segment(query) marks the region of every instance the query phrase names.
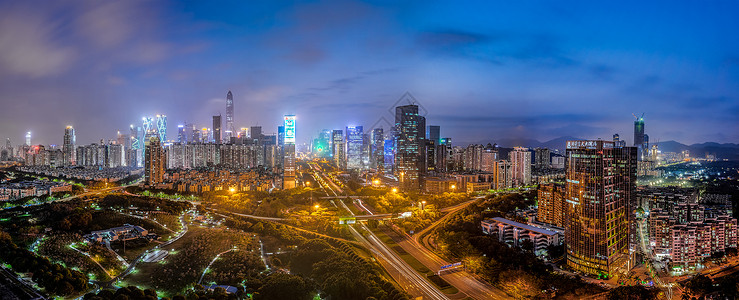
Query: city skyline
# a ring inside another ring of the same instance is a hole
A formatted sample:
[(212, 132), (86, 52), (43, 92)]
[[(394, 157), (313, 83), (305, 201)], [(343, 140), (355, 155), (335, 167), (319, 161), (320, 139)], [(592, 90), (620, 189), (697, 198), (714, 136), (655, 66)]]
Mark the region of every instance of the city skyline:
[[(739, 139), (737, 88), (738, 76), (736, 58), (739, 42), (730, 29), (739, 27), (730, 12), (736, 10), (736, 3), (649, 5), (627, 3), (619, 7), (601, 4), (525, 8), (515, 4), (478, 3), (475, 8), (444, 3), (388, 5), (342, 1), (325, 3), (265, 4), (228, 3), (228, 11), (196, 3), (161, 3), (118, 2), (95, 5), (65, 4), (34, 6), (32, 2), (1, 4), (4, 40), (0, 45), (1, 104), (0, 135), (20, 144), (26, 132), (33, 132), (34, 143), (61, 145), (62, 128), (72, 124), (77, 130), (79, 145), (110, 138), (144, 116), (167, 114), (171, 138), (177, 125), (185, 123), (208, 124), (212, 115), (227, 115), (225, 92), (233, 91), (235, 128), (262, 125), (268, 133), (279, 125), (284, 114), (296, 114), (300, 118), (303, 143), (326, 127), (366, 126), (367, 130), (406, 92), (411, 92), (428, 111), (427, 118), (443, 128), (443, 134), (463, 143), (521, 137), (545, 140), (567, 135), (582, 138), (608, 137), (617, 132), (631, 145), (631, 113), (645, 113), (646, 131), (653, 141), (675, 140), (687, 144), (705, 142), (736, 143)], [(551, 26), (534, 26), (526, 20), (533, 18)], [(128, 22), (137, 16), (146, 22)]]

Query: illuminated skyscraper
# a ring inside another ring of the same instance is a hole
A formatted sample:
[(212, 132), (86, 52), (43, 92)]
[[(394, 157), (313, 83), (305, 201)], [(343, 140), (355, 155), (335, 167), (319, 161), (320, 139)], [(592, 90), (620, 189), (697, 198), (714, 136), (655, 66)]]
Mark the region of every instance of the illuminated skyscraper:
[(405, 190), (419, 190), (421, 177), (420, 166), (422, 157), (421, 153), (423, 136), (425, 135), (425, 118), (418, 115), (418, 105), (396, 106), (395, 123), (395, 152), (395, 175), (400, 181), (401, 188)]
[(181, 144), (186, 144), (188, 140), (188, 136), (186, 130), (185, 125), (178, 125), (178, 135), (177, 142)]
[(75, 164), (76, 156), (76, 137), (74, 128), (71, 126), (67, 126), (65, 129), (65, 134), (64, 134), (62, 151), (63, 153), (63, 163), (62, 165), (66, 166), (70, 166)]
[(156, 118), (156, 129), (159, 136), (160, 140), (161, 143), (165, 143), (167, 140), (167, 119), (166, 115), (157, 115)]
[(644, 142), (644, 133), (645, 125), (644, 121), (643, 116), (642, 117), (638, 117), (634, 122), (634, 146), (636, 147), (640, 147)]
[(291, 189), (296, 187), (296, 164), (295, 159), (296, 123), (296, 119), (294, 115), (285, 115), (284, 118), (285, 136), (284, 141), (285, 145), (284, 152), (283, 169), (284, 167), (283, 176), (283, 189)]
[(26, 144), (24, 145), (30, 146), (31, 144), (31, 133), (30, 131), (26, 133), (25, 140)]
[(212, 117), (213, 121), (213, 139), (216, 144), (221, 144), (223, 136), (222, 135), (222, 126), (221, 115), (217, 115)]
[(525, 186), (531, 184), (531, 154), (527, 148), (519, 147), (515, 147), (513, 151), (509, 152), (509, 159), (511, 163), (512, 174), (512, 178), (515, 186)]
[(370, 168), (377, 170), (381, 173), (384, 169), (384, 135), (383, 128), (376, 128), (372, 130), (371, 137), (371, 153)]
[(229, 90), (226, 97), (226, 125), (225, 130), (226, 132), (225, 139), (230, 142), (232, 136), (233, 137), (235, 132), (234, 123), (234, 116), (233, 97), (232, 92)]
[(636, 177), (636, 147), (617, 147), (612, 141), (588, 140), (586, 141), (566, 141), (566, 185), (564, 197), (566, 209), (564, 222), (567, 260), (568, 266), (577, 271), (600, 276), (605, 275), (610, 277), (623, 272), (627, 272), (631, 269), (630, 244), (631, 223), (633, 214), (630, 204), (635, 195)]
[(144, 142), (145, 143), (147, 138), (156, 135), (156, 128), (154, 123), (154, 119), (150, 117), (146, 117), (142, 118), (143, 122), (142, 121), (143, 126)]
[(158, 136), (152, 136), (147, 139), (145, 143), (145, 172), (144, 181), (146, 186), (155, 186), (158, 184), (163, 182), (165, 167), (165, 159), (164, 150)]
[(346, 168), (346, 157), (345, 148), (346, 146), (344, 141), (343, 130), (333, 130), (332, 133), (331, 145), (333, 160), (336, 167), (342, 170)]
[(363, 134), (363, 126), (347, 126), (346, 129), (346, 153), (347, 169), (362, 169), (362, 156)]

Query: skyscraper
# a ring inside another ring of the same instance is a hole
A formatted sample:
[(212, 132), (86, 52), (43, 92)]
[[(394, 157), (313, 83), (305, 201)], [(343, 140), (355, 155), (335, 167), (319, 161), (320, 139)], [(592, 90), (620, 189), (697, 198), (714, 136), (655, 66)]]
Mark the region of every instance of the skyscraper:
[(221, 115), (211, 117), (213, 118), (213, 138), (215, 143), (217, 144), (221, 144), (223, 136), (222, 135), (222, 126)]
[(31, 144), (31, 133), (30, 131), (26, 133), (25, 140), (26, 144), (24, 145), (30, 146)]
[(166, 115), (157, 115), (156, 118), (156, 129), (159, 136), (160, 140), (161, 143), (165, 143), (167, 140), (167, 119)]
[(644, 121), (643, 116), (641, 117), (637, 117), (635, 121), (634, 122), (634, 144), (632, 144), (636, 147), (640, 147), (644, 142), (644, 130), (645, 125)]
[(233, 97), (232, 92), (229, 90), (226, 97), (226, 125), (225, 129), (226, 133), (225, 137), (228, 142), (234, 136), (235, 131), (234, 124), (234, 116)]
[(146, 186), (155, 186), (158, 184), (163, 182), (164, 175), (165, 161), (164, 149), (162, 147), (158, 136), (155, 135), (147, 139), (145, 143), (145, 172), (144, 181)]
[(262, 139), (262, 130), (261, 126), (253, 126), (251, 127), (250, 128), (250, 137), (253, 143), (258, 144), (260, 144)]
[(74, 128), (71, 126), (66, 126), (64, 135), (62, 151), (63, 153), (63, 166), (70, 166), (75, 164), (76, 156), (76, 137)]
[(564, 221), (567, 263), (572, 269), (589, 274), (611, 277), (622, 272), (628, 272), (631, 267), (630, 249), (629, 249), (632, 215), (630, 203), (635, 196), (636, 176), (636, 147), (617, 147), (612, 141), (592, 140), (566, 142), (566, 173), (565, 204), (566, 208)]
[(154, 119), (150, 117), (144, 117), (142, 122), (144, 138), (144, 144), (150, 135), (151, 136), (156, 135), (156, 128), (154, 124)]
[(284, 170), (283, 173), (283, 189), (291, 189), (296, 187), (296, 164), (295, 160), (296, 124), (296, 119), (294, 115), (285, 115), (284, 118), (285, 135), (284, 142), (285, 143), (283, 165)]
[(430, 125), (427, 130), (428, 134), (427, 135), (429, 140), (433, 140), (436, 145), (440, 144), (440, 126), (434, 125)]
[(188, 136), (187, 134), (185, 125), (178, 125), (178, 135), (177, 142), (181, 144), (186, 144), (188, 141)]
[(395, 123), (395, 145), (396, 149), (395, 162), (395, 175), (400, 181), (401, 188), (405, 190), (420, 190), (420, 170), (422, 142), (425, 131), (421, 124), (426, 122), (418, 114), (418, 105), (396, 106)]
[(347, 126), (346, 129), (346, 151), (347, 169), (362, 169), (362, 156), (363, 134), (363, 126)]
[(371, 154), (370, 167), (381, 173), (384, 169), (384, 135), (383, 128), (374, 128), (371, 133)]
[(337, 168), (342, 169), (342, 170), (346, 168), (345, 145), (344, 141), (343, 130), (333, 130), (332, 133), (332, 144), (331, 144), (333, 160)]

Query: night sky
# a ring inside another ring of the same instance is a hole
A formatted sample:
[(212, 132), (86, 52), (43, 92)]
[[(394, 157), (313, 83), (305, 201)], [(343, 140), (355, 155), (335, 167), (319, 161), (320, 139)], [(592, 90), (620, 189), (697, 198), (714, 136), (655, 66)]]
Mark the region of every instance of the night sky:
[(167, 114), (170, 138), (176, 136), (176, 126), (186, 121), (210, 128), (212, 114), (225, 114), (225, 95), (230, 88), (234, 95), (236, 128), (262, 124), (264, 133), (275, 132), (283, 114), (297, 114), (299, 143), (323, 129), (338, 129), (350, 125), (372, 126), (382, 117), (392, 121), (388, 109), (406, 92), (411, 92), (428, 112), (427, 125), (442, 125), (442, 136), (452, 137), (455, 144), (524, 136), (542, 141), (561, 136), (610, 139), (613, 132), (632, 142), (633, 113), (645, 113), (646, 131), (652, 141), (707, 142), (739, 142), (739, 1), (706, 1), (646, 3), (642, 1), (482, 1), (478, 2), (390, 1), (365, 2), (329, 1), (279, 4), (275, 1), (195, 1), (188, 3), (161, 1), (4, 1), (0, 3), (0, 138), (10, 137), (15, 145), (22, 143), (25, 131), (33, 131), (34, 144), (61, 144), (65, 125), (76, 127), (78, 145), (115, 137), (116, 130), (125, 131), (145, 115)]

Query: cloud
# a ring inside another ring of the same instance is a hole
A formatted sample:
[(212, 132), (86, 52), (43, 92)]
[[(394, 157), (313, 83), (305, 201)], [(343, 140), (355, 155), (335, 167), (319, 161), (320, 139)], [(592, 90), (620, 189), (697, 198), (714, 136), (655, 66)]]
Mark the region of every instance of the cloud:
[(45, 18), (40, 14), (21, 9), (6, 7), (0, 7), (0, 67), (10, 73), (35, 78), (60, 74), (68, 68), (74, 59), (76, 53), (72, 47), (65, 45), (54, 39), (62, 32), (62, 25), (58, 20)]

